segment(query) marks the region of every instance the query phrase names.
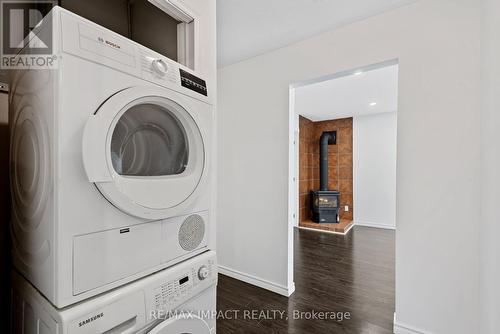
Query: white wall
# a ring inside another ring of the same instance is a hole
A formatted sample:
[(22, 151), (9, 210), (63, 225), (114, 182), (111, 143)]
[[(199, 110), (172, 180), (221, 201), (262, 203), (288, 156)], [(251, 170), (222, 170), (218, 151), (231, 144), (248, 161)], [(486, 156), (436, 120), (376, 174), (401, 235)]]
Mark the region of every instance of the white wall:
[(496, 0), (482, 0), (482, 34), (481, 38), (482, 54), (482, 119), (481, 130), (482, 168), (481, 172), (482, 178), (482, 195), (481, 256), (481, 326), (481, 333), (500, 333), (500, 243), (498, 239), (500, 235), (500, 213), (499, 209), (500, 193), (500, 152), (499, 148), (500, 140), (500, 102), (499, 98), (500, 84), (500, 41), (499, 37), (500, 27), (500, 2)]
[(396, 162), (397, 116), (395, 112), (353, 117), (353, 192), (354, 221), (359, 225), (387, 228), (395, 228), (396, 224)]
[(287, 221), (288, 167), (288, 98), (289, 84), (395, 58), (399, 59), (398, 141), (396, 261), (396, 295), (397, 332), (402, 333), (404, 327), (413, 327), (431, 333), (476, 333), (479, 325), (479, 231), (473, 227), (478, 220), (480, 197), (479, 177), (480, 169), (480, 84), (480, 12), (477, 0), (422, 0), (416, 3), (318, 36), (304, 41), (224, 68), (219, 70), (218, 147), (218, 248), (220, 264), (231, 270), (285, 289), (289, 287), (288, 240), (289, 225)]

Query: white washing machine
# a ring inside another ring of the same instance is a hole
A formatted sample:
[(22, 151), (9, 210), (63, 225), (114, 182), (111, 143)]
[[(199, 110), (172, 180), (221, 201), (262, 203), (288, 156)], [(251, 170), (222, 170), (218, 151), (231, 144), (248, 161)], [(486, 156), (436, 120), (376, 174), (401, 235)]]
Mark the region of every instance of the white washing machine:
[(192, 257), (213, 247), (213, 223), (210, 218), (212, 173), (210, 169), (213, 119), (213, 98), (209, 83), (191, 70), (161, 55), (61, 8), (55, 7), (40, 25), (40, 33), (53, 32), (53, 47), (58, 67), (54, 70), (20, 70), (13, 73), (10, 101), (11, 107), (11, 165), (13, 258), (15, 266), (39, 291), (57, 307), (64, 307), (119, 286)]
[(56, 309), (25, 280), (19, 274), (13, 273), (12, 306), (13, 317), (11, 326), (13, 334), (145, 334), (214, 334), (216, 326), (216, 297), (217, 271), (214, 252), (207, 252), (199, 256), (102, 295), (61, 310)]

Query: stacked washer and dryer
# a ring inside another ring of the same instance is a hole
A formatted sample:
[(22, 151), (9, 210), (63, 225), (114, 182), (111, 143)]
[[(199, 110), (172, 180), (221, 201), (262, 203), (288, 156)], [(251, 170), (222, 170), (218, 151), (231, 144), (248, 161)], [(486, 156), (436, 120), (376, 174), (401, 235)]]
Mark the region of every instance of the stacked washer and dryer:
[(12, 213), (11, 231), (14, 267), (12, 297), (12, 327), (14, 333), (65, 334), (104, 333), (108, 334), (149, 333), (214, 333), (217, 274), (211, 214), (211, 155), (214, 95), (209, 82), (190, 69), (130, 40), (59, 7), (54, 7), (38, 28), (40, 34), (51, 32), (57, 70), (19, 70), (14, 73), (10, 98)]

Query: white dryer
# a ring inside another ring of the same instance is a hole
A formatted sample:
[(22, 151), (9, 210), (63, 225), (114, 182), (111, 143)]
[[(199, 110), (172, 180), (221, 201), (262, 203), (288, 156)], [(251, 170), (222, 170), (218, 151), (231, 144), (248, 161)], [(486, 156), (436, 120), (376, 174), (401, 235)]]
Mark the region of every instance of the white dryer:
[(16, 268), (47, 298), (59, 308), (88, 298), (172, 265), (212, 248), (213, 232), (211, 217), (211, 156), (213, 113), (213, 98), (209, 83), (191, 70), (161, 55), (61, 8), (55, 7), (39, 26), (42, 32), (51, 22), (54, 49), (59, 67), (54, 70), (19, 70), (14, 73), (11, 90), (11, 185), (13, 198), (12, 223), (13, 257)]
[(214, 252), (207, 252), (199, 256), (177, 265), (89, 300), (61, 310), (56, 309), (25, 280), (19, 274), (13, 273), (12, 306), (12, 334), (18, 334), (147, 334), (182, 334), (186, 333), (199, 334), (216, 334), (216, 297), (217, 271)]

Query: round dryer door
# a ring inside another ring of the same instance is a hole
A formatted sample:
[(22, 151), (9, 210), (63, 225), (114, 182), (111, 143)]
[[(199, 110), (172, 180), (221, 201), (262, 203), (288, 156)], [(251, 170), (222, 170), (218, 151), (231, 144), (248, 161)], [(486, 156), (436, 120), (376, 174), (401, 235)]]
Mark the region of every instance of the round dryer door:
[(148, 334), (210, 334), (210, 329), (207, 323), (202, 319), (197, 316), (193, 315), (189, 315), (182, 317), (183, 316), (168, 319), (162, 322), (151, 330)]
[(189, 100), (181, 94), (155, 87), (134, 87), (117, 93), (107, 100), (88, 121), (84, 132), (83, 153), (84, 164), (89, 180), (95, 183), (102, 194), (115, 206), (126, 213), (137, 217), (149, 219), (161, 219), (169, 216), (172, 209), (186, 202), (194, 195), (204, 174), (205, 154), (202, 135), (198, 126), (190, 111), (191, 105)]

